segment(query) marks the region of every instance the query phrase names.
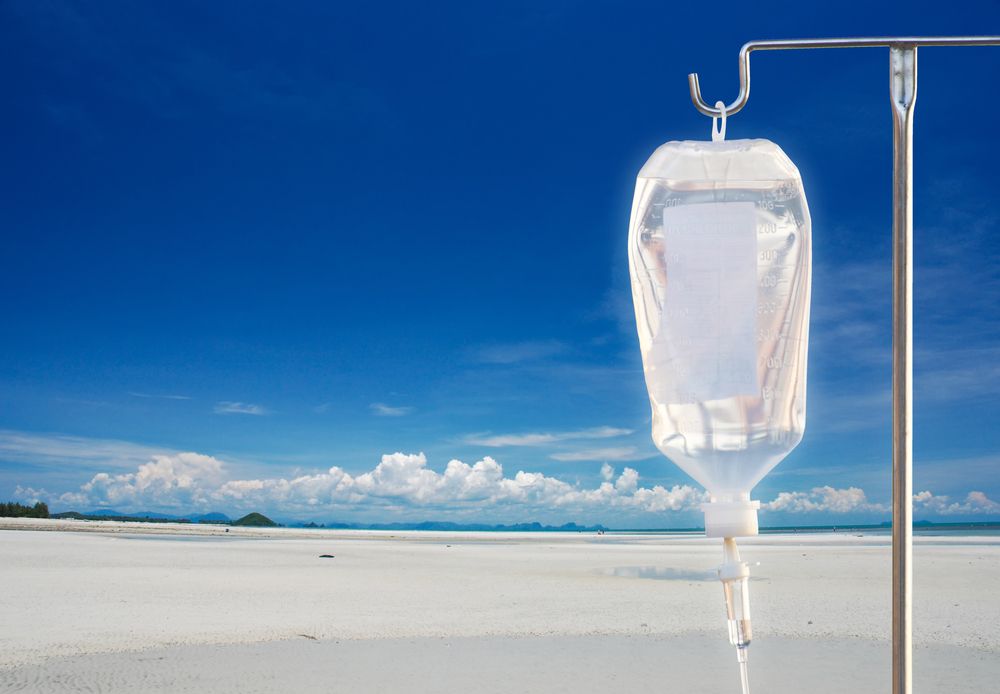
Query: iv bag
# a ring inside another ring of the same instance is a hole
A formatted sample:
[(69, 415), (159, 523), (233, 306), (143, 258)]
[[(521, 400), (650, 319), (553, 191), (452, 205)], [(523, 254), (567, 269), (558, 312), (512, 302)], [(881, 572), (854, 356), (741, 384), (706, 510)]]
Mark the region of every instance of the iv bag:
[(778, 145), (763, 139), (703, 142), (668, 142), (656, 150), (639, 173), (631, 216), (628, 249), (634, 305), (645, 376), (652, 409), (653, 442), (671, 460), (708, 490), (713, 503), (705, 505), (707, 534), (728, 537), (757, 534), (756, 503), (748, 501), (751, 489), (801, 441), (805, 425), (807, 348), (811, 274), (811, 223), (799, 172)]

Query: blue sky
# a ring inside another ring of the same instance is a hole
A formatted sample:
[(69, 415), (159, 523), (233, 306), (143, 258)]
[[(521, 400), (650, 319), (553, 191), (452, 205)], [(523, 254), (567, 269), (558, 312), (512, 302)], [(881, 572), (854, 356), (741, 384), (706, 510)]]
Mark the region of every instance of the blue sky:
[[(1000, 25), (997, 3), (893, 4), (734, 3), (717, 9), (659, 3), (187, 3), (76, 3), (13, 1), (0, 6), (0, 75), (4, 86), (0, 274), (0, 497), (48, 500), (55, 508), (112, 506), (135, 509), (266, 510), (282, 517), (354, 520), (446, 519), (571, 521), (653, 527), (698, 523), (698, 490), (653, 448), (628, 283), (625, 242), (635, 174), (654, 148), (668, 139), (708, 139), (710, 123), (688, 101), (685, 75), (698, 70), (708, 100), (735, 98), (737, 49), (750, 38), (898, 34), (974, 34)], [(808, 424), (804, 443), (757, 488), (766, 524), (883, 520), (889, 495), (890, 142), (885, 49), (758, 54), (750, 106), (729, 121), (729, 138), (766, 137), (779, 143), (801, 169), (815, 225)], [(1000, 214), (996, 207), (1000, 145), (992, 132), (1000, 49), (921, 49), (915, 140), (916, 300), (915, 458), (918, 519), (1000, 519)]]

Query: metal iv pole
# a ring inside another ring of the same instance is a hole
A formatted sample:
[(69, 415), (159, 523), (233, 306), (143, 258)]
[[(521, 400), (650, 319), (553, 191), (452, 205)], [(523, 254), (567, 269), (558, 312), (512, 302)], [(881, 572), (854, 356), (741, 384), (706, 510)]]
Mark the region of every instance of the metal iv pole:
[(893, 349), (892, 386), (893, 417), (892, 430), (892, 563), (893, 578), (892, 621), (892, 694), (910, 694), (912, 690), (912, 315), (912, 149), (913, 115), (917, 83), (917, 48), (924, 46), (977, 46), (1000, 45), (1000, 36), (977, 36), (973, 37), (896, 37), (750, 41), (739, 52), (740, 90), (736, 100), (722, 110), (713, 108), (702, 99), (697, 72), (688, 75), (691, 98), (696, 108), (703, 114), (714, 117), (735, 114), (747, 104), (750, 87), (750, 53), (755, 50), (888, 47), (890, 60), (890, 88), (893, 122)]

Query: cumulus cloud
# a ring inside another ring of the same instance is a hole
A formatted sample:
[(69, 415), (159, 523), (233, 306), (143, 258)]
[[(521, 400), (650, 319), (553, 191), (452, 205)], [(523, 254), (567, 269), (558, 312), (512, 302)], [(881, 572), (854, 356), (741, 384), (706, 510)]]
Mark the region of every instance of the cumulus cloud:
[(772, 501), (762, 505), (762, 509), (795, 513), (812, 512), (846, 513), (851, 512), (888, 512), (888, 505), (870, 502), (862, 489), (855, 487), (839, 489), (828, 486), (814, 488), (807, 492), (782, 492)]
[(46, 499), (67, 506), (105, 506), (129, 508), (145, 505), (156, 507), (197, 508), (205, 506), (223, 481), (223, 463), (214, 457), (189, 452), (185, 453), (153, 455), (151, 460), (140, 465), (135, 472), (120, 474), (98, 473), (77, 491), (54, 495), (43, 490), (21, 487), (16, 488), (16, 497), (32, 500)]
[(216, 496), (217, 500), (294, 507), (358, 503), (456, 509), (473, 504), (485, 508), (516, 505), (526, 510), (559, 508), (578, 509), (625, 508), (642, 511), (695, 509), (704, 499), (704, 493), (689, 486), (639, 488), (637, 471), (627, 468), (615, 479), (613, 468), (605, 467), (603, 474), (605, 481), (594, 489), (587, 489), (539, 472), (518, 471), (511, 477), (506, 476), (501, 464), (489, 456), (471, 465), (458, 460), (450, 460), (442, 473), (430, 469), (423, 454), (384, 454), (374, 469), (354, 477), (337, 466), (324, 473), (291, 479), (251, 480), (228, 482), (220, 487)]
[(607, 426), (602, 426), (570, 431), (539, 433), (503, 434), (496, 435), (488, 434), (473, 434), (466, 437), (465, 442), (469, 444), (490, 447), (525, 446), (538, 446), (579, 439), (597, 439), (614, 438), (631, 434), (634, 430)]
[[(189, 452), (155, 454), (130, 472), (100, 472), (74, 492), (54, 493), (29, 487), (16, 487), (16, 498), (30, 502), (41, 501), (77, 509), (112, 507), (122, 510), (174, 509), (184, 512), (225, 509), (266, 510), (289, 514), (316, 514), (368, 509), (413, 510), (442, 517), (450, 514), (508, 512), (521, 518), (552, 511), (592, 518), (610, 513), (622, 516), (676, 512), (696, 512), (708, 498), (704, 491), (689, 485), (643, 485), (638, 470), (625, 466), (619, 473), (609, 462), (601, 466), (595, 487), (571, 482), (543, 473), (520, 470), (510, 476), (499, 462), (488, 455), (472, 465), (453, 458), (441, 471), (431, 468), (424, 454), (395, 453), (383, 455), (375, 467), (355, 475), (338, 466), (317, 473), (287, 477), (233, 479), (223, 461), (211, 456)], [(839, 489), (827, 486), (804, 491), (782, 492), (761, 507), (766, 511), (796, 513), (888, 513), (889, 505), (870, 501), (862, 489), (855, 487)], [(924, 491), (913, 496), (916, 508), (932, 514), (1000, 514), (1000, 504), (976, 490), (958, 500)]]
[(16, 497), (26, 500), (42, 500), (78, 508), (109, 506), (127, 510), (145, 508), (178, 508), (194, 510), (231, 507), (277, 509), (286, 512), (299, 512), (320, 507), (337, 508), (352, 505), (411, 507), (449, 511), (474, 506), (478, 508), (519, 507), (526, 512), (557, 509), (586, 511), (621, 509), (642, 512), (693, 510), (706, 499), (704, 492), (687, 485), (641, 487), (637, 470), (625, 467), (619, 475), (607, 464), (601, 468), (601, 483), (593, 489), (538, 472), (519, 471), (508, 477), (500, 463), (488, 456), (471, 465), (459, 460), (450, 460), (442, 473), (430, 468), (424, 454), (396, 453), (384, 455), (373, 469), (354, 476), (338, 466), (323, 472), (289, 478), (227, 479), (224, 463), (214, 457), (193, 453), (157, 455), (130, 474), (98, 473), (77, 491), (57, 494), (28, 487), (17, 487)]
[(1000, 514), (1000, 503), (991, 499), (982, 491), (970, 491), (962, 501), (953, 501), (948, 495), (935, 495), (929, 491), (923, 491), (914, 495), (914, 505), (918, 509), (941, 515), (951, 515), (960, 514), (964, 515), (983, 514)]
[(370, 408), (375, 415), (380, 416), (405, 416), (413, 411), (413, 407), (397, 406), (392, 406), (382, 403), (371, 403)]
[(214, 412), (217, 414), (243, 414), (261, 416), (268, 413), (264, 407), (255, 404), (231, 401), (221, 401), (215, 404)]

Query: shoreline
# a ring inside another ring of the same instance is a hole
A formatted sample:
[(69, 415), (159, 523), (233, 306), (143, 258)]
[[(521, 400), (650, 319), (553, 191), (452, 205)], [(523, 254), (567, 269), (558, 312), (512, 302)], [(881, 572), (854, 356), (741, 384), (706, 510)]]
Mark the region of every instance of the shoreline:
[[(271, 527), (257, 527), (175, 522), (18, 518), (2, 517), (0, 521), (0, 531), (28, 531), (86, 533), (109, 535), (182, 536), (257, 539), (407, 540), (412, 541), (475, 540), (483, 542), (564, 542), (613, 543), (617, 542), (654, 543), (663, 541), (700, 543), (718, 545), (720, 540), (708, 538), (696, 531), (611, 531), (601, 534), (591, 531), (378, 530), (360, 529)], [(770, 532), (739, 540), (740, 544), (759, 545), (794, 542), (810, 544), (840, 542), (881, 546), (891, 544), (891, 536), (884, 531), (867, 532), (846, 528), (841, 530)], [(955, 530), (940, 534), (914, 534), (914, 545), (964, 543), (1000, 546), (1000, 535), (983, 535)]]

